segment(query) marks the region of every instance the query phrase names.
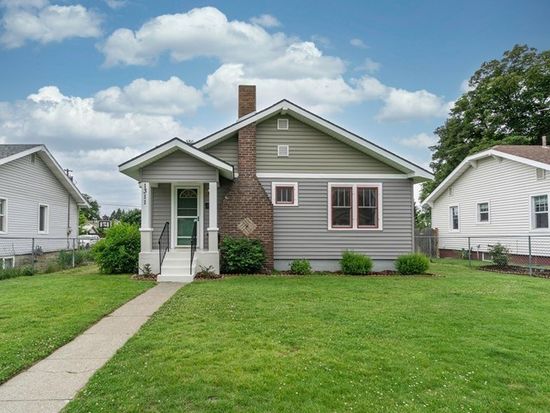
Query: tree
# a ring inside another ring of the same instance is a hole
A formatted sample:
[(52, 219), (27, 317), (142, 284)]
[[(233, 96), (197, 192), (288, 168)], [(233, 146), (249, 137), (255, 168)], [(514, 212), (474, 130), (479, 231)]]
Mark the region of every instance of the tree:
[(141, 209), (135, 209), (126, 210), (119, 208), (111, 213), (110, 219), (139, 226), (141, 222)]
[(81, 209), (81, 213), (87, 221), (95, 220), (99, 220), (100, 218), (100, 206), (97, 201), (87, 194), (82, 194), (90, 206), (89, 208), (83, 208)]
[(435, 133), (439, 138), (438, 144), (430, 148), (433, 152), (431, 165), (435, 175), (435, 180), (424, 184), (420, 198), (425, 199), (452, 171), (465, 157), (498, 144), (540, 144), (542, 136), (550, 133), (550, 50), (540, 52), (525, 45), (517, 45), (511, 50), (505, 52), (502, 59), (483, 63), (469, 80), (469, 90), (458, 99), (444, 124), (436, 129)]

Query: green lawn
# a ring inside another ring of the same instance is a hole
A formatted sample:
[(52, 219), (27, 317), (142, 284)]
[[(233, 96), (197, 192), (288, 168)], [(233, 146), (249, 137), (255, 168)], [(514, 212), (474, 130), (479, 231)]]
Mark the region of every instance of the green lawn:
[(0, 383), (46, 356), (62, 345), (68, 342), (95, 322), (124, 303), (151, 287), (154, 283), (131, 280), (128, 275), (101, 275), (93, 265), (55, 274), (22, 277), (0, 281)]
[(541, 412), (550, 410), (550, 280), (482, 272), (455, 262), (440, 262), (431, 267), (436, 277), (354, 277), (332, 276), (288, 277), (234, 277), (216, 281), (196, 282), (180, 290), (95, 376), (68, 408), (67, 412), (338, 412), (345, 411), (368, 412)]

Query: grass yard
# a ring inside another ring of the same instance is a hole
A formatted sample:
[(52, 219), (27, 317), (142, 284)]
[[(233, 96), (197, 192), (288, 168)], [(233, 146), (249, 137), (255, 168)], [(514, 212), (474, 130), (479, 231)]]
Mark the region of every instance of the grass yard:
[(54, 274), (23, 277), (0, 281), (0, 383), (48, 355), (62, 345), (68, 342), (95, 322), (121, 305), (151, 287), (154, 283), (131, 280), (128, 275), (100, 275), (94, 265)]
[(196, 282), (180, 290), (105, 367), (98, 371), (77, 398), (66, 407), (67, 412), (336, 412), (347, 411), (370, 412), (542, 412), (550, 409), (550, 280), (482, 272), (455, 261), (434, 264), (431, 269), (438, 277), (353, 277), (331, 276), (287, 277), (233, 277), (218, 281)]

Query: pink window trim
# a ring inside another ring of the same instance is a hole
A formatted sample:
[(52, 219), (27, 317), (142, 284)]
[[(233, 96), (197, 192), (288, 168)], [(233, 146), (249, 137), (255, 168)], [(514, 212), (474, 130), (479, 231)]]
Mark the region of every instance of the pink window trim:
[[(272, 201), (273, 205), (278, 206), (298, 206), (298, 184), (295, 182), (272, 182)], [(292, 188), (293, 194), (293, 202), (283, 202), (277, 201), (277, 189), (282, 187), (287, 188)]]
[[(329, 182), (327, 186), (328, 210), (328, 230), (348, 230), (381, 231), (383, 226), (382, 219), (382, 183), (351, 183)], [(350, 187), (352, 190), (352, 226), (332, 226), (332, 188), (341, 188), (343, 187)], [(375, 188), (377, 192), (376, 225), (374, 226), (358, 226), (357, 197), (357, 188)]]

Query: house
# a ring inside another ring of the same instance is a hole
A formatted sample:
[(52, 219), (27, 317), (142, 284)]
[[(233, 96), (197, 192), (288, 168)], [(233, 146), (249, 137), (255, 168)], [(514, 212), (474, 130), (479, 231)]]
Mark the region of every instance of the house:
[(291, 261), (298, 258), (308, 258), (315, 270), (338, 270), (342, 252), (348, 249), (371, 255), (377, 269), (391, 268), (396, 257), (413, 250), (413, 183), (433, 178), (430, 172), (286, 100), (256, 112), (256, 86), (239, 86), (238, 121), (192, 144), (174, 138), (120, 165), (118, 170), (140, 182), (142, 214), (140, 268), (149, 263), (153, 272), (160, 272), (159, 280), (189, 281), (198, 268), (212, 266), (217, 273), (220, 268), (219, 239), (227, 236), (256, 238), (263, 243), (267, 255), (266, 271), (288, 269)]
[(426, 199), (423, 204), (431, 207), (432, 227), (438, 229), (440, 255), (444, 257), (455, 256), (462, 249), (474, 251), (474, 258), (484, 259), (491, 246), (500, 243), (507, 246), (517, 262), (529, 254), (529, 236), (537, 238), (531, 247), (541, 251), (531, 251), (536, 256), (550, 256), (550, 238), (542, 238), (550, 234), (549, 220), (550, 172), (550, 149), (545, 143), (541, 146), (507, 145), (499, 145), (467, 157)]
[(33, 249), (45, 253), (57, 251), (71, 246), (70, 239), (78, 236), (78, 207), (88, 207), (87, 202), (73, 182), (44, 145), (34, 144), (0, 144), (0, 268), (7, 268), (24, 263), (28, 263)]

